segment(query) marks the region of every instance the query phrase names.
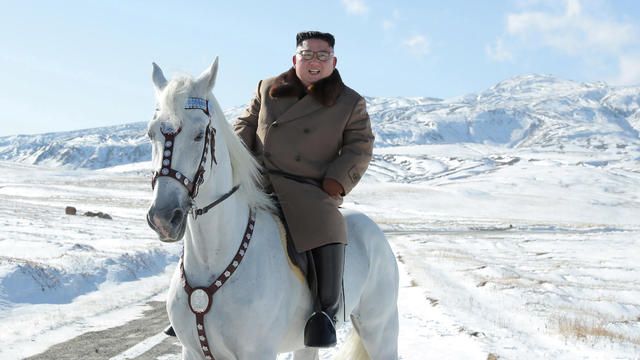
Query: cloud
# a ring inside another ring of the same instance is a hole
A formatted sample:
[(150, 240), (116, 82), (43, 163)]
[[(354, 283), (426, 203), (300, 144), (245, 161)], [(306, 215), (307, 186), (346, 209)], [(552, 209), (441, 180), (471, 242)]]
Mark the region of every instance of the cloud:
[(499, 37), (493, 45), (489, 44), (485, 45), (485, 51), (488, 56), (493, 59), (501, 62), (513, 60), (513, 56), (511, 52), (505, 48), (503, 44), (503, 40)]
[(365, 2), (365, 0), (342, 0), (342, 2), (345, 6), (347, 11), (347, 13), (357, 15), (364, 15), (368, 13), (369, 12), (369, 8)]
[(382, 28), (385, 30), (389, 30), (395, 28), (396, 25), (395, 22), (394, 22), (390, 20), (384, 20), (382, 23)]
[(510, 35), (519, 36), (531, 44), (537, 44), (554, 48), (571, 55), (576, 55), (591, 51), (603, 51), (611, 53), (617, 53), (626, 46), (635, 43), (637, 31), (634, 26), (630, 24), (620, 23), (600, 17), (594, 17), (584, 10), (579, 0), (565, 0), (566, 7), (564, 13), (558, 14), (536, 11), (525, 12), (516, 14), (509, 14), (507, 18), (507, 30)]
[(394, 9), (392, 13), (392, 19), (387, 19), (383, 20), (381, 25), (384, 31), (387, 32), (397, 27), (396, 26), (397, 21), (401, 20), (401, 18), (400, 13), (398, 9)]
[(404, 41), (403, 40), (402, 44), (407, 47), (408, 47), (410, 52), (416, 55), (421, 56), (428, 54), (430, 50), (430, 43), (427, 37), (420, 35), (416, 35)]
[(621, 55), (619, 58), (619, 75), (615, 78), (610, 80), (611, 83), (617, 85), (640, 85), (640, 54), (633, 55)]
[(636, 24), (623, 17), (616, 18), (611, 9), (613, 5), (599, 1), (565, 0), (561, 2), (546, 0), (520, 0), (520, 4), (525, 11), (507, 14), (506, 32), (493, 43), (485, 46), (485, 52), (490, 58), (500, 61), (512, 60), (517, 57), (519, 51), (527, 49), (551, 48), (570, 56), (572, 60), (581, 63), (590, 74), (603, 78), (608, 78), (611, 83), (622, 85), (636, 84), (640, 83), (640, 43), (638, 39), (640, 33)]

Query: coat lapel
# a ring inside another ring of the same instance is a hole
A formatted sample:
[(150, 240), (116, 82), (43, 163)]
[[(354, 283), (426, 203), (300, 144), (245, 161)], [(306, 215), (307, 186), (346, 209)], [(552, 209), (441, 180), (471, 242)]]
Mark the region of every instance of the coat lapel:
[[(282, 123), (289, 122), (307, 115), (316, 111), (324, 107), (311, 96), (307, 95), (301, 99), (296, 102), (286, 110), (278, 117), (276, 119), (277, 122)], [(296, 101), (298, 99), (293, 98), (289, 99)]]
[(270, 113), (270, 117), (269, 123), (277, 120), (292, 107), (299, 101), (297, 97), (284, 97), (276, 99), (279, 100), (271, 102), (272, 106), (269, 112)]

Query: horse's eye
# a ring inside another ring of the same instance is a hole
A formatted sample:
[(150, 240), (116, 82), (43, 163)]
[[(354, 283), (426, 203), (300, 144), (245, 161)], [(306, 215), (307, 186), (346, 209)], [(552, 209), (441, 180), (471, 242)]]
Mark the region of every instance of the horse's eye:
[(153, 135), (152, 131), (149, 130), (147, 133), (147, 137), (150, 139), (153, 139)]
[(194, 141), (201, 141), (204, 137), (204, 132), (200, 132), (195, 138)]

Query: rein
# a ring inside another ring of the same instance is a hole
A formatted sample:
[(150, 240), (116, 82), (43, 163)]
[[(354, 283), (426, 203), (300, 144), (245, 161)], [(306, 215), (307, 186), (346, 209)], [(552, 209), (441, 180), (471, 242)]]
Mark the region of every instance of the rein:
[(194, 214), (194, 218), (197, 219), (198, 216), (202, 215), (210, 210), (217, 205), (225, 200), (229, 197), (235, 192), (239, 189), (239, 185), (236, 185), (228, 192), (222, 196), (218, 199), (201, 209), (196, 209), (192, 208)]
[(235, 256), (222, 274), (208, 287), (200, 287), (192, 288), (189, 284), (184, 269), (184, 252), (181, 258), (180, 265), (181, 276), (184, 289), (188, 296), (188, 301), (190, 309), (195, 315), (196, 319), (196, 326), (201, 347), (206, 360), (215, 360), (211, 352), (211, 348), (206, 337), (206, 331), (204, 321), (204, 316), (210, 311), (212, 304), (213, 296), (225, 283), (237, 269), (245, 254), (253, 234), (255, 223), (255, 212), (251, 208), (248, 223), (240, 246)]

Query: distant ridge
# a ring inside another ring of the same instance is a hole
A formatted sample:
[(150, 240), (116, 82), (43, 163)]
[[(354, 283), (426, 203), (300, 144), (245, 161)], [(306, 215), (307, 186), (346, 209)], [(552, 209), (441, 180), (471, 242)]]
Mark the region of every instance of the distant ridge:
[(368, 98), (368, 109), (376, 129), (376, 146), (445, 143), (487, 143), (512, 147), (554, 147), (561, 148), (574, 146), (583, 147), (607, 147), (637, 142), (640, 129), (640, 87), (610, 87), (603, 83), (580, 83), (545, 75), (524, 75), (508, 79), (482, 92), (442, 100), (430, 98)]
[[(546, 75), (522, 75), (505, 80), (482, 92), (447, 99), (425, 98), (366, 98), (378, 147), (452, 143), (481, 143), (499, 146), (536, 148), (563, 151), (574, 149), (601, 151), (640, 146), (640, 87), (612, 87), (602, 82), (581, 83)], [(146, 121), (116, 126), (54, 133), (0, 137), (0, 159), (31, 164), (72, 168), (97, 169), (150, 160), (151, 147), (146, 135)], [(239, 106), (225, 110), (226, 118), (231, 122), (242, 113), (244, 106)]]

